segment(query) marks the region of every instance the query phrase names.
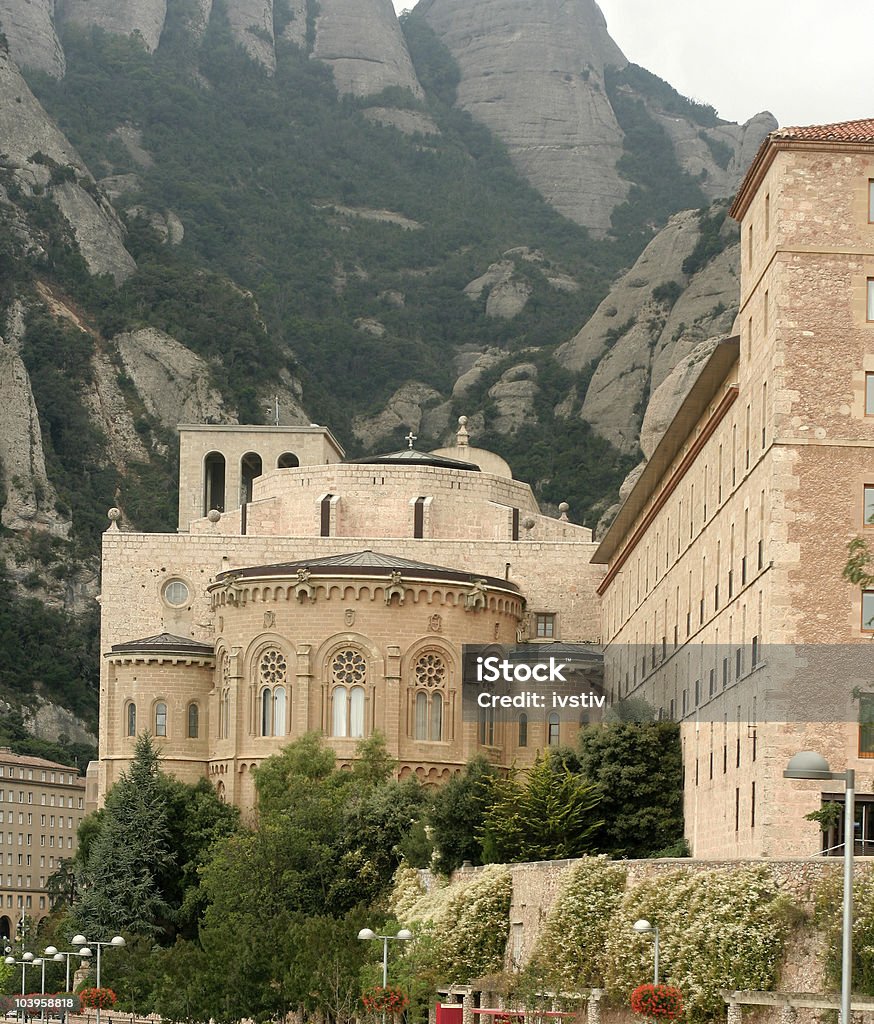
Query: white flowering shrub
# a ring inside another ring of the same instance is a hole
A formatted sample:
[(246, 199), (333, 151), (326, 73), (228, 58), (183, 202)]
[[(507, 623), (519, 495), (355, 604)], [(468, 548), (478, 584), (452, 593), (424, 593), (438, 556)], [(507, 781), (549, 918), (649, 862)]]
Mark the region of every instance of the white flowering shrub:
[(773, 989), (790, 922), (790, 908), (764, 869), (744, 869), (732, 871), (712, 871), (696, 874), (677, 872), (655, 878), (628, 890), (609, 925), (602, 962), (605, 986), (613, 997), (624, 1002), (637, 985), (653, 980), (653, 935), (633, 932), (633, 923), (643, 917), (660, 928), (660, 980), (669, 981), (681, 989), (685, 1007), (684, 1019), (693, 1023), (724, 1017), (725, 1009), (719, 989)]
[(585, 857), (568, 869), (564, 887), (556, 899), (543, 927), (526, 971), (531, 978), (541, 982), (541, 986), (554, 991), (573, 991), (602, 984), (602, 959), (607, 930), (611, 918), (618, 908), (625, 894), (626, 874), (624, 868), (601, 857)]
[(417, 971), (429, 973), (439, 983), (466, 983), (472, 979), (502, 970), (509, 929), (509, 912), (512, 893), (512, 880), (509, 867), (491, 864), (469, 878), (462, 879), (451, 885), (436, 885), (426, 894), (417, 878), (411, 878), (410, 869), (401, 868), (397, 874), (390, 904), (399, 922), (413, 931), (417, 938), (405, 952), (408, 959), (415, 960)]
[[(874, 878), (866, 876), (853, 882), (853, 992), (864, 995), (874, 995)], [(815, 895), (815, 924), (825, 935), (824, 973), (826, 982), (834, 989), (839, 988), (841, 978), (842, 958), (842, 913), (843, 881), (840, 873), (836, 873), (820, 883)]]

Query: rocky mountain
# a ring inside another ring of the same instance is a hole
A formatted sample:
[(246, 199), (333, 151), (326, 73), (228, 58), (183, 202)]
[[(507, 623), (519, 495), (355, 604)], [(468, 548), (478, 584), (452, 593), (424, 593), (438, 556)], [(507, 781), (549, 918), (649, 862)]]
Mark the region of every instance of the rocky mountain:
[(737, 248), (724, 203), (773, 119), (764, 114), (739, 127), (624, 59), (593, 0), (425, 0), (399, 23), (388, 0), (0, 0), (0, 577), (30, 605), (0, 600), (0, 636), (37, 635), (46, 664), (0, 668), (0, 698), (21, 712), (0, 739), (19, 742), (21, 729), (38, 719), (23, 694), (62, 704), (93, 728), (96, 697), (92, 660), (96, 551), (107, 507), (118, 505), (128, 527), (171, 528), (176, 424), (182, 421), (264, 422), (278, 397), (283, 423), (329, 422), (352, 455), (397, 445), (411, 427), (424, 447), (445, 443), (462, 413), (476, 442), (503, 453), (549, 508), (567, 499), (575, 519), (593, 525), (614, 505), (619, 485), (664, 427), (712, 336), (730, 331), (737, 304)]
[(730, 194), (766, 132), (777, 126), (769, 114), (758, 115), (743, 126), (719, 120), (712, 109), (694, 103), (678, 104), (675, 97), (638, 73), (622, 77), (629, 63), (608, 33), (603, 15), (594, 0), (477, 0), (421, 0), (419, 10), (459, 64), (458, 104), (491, 129), (506, 143), (515, 165), (558, 211), (599, 234), (610, 232), (613, 210), (626, 199), (634, 180), (633, 169), (621, 161), (641, 113), (666, 133), (680, 168), (696, 180), (705, 196), (712, 200)]

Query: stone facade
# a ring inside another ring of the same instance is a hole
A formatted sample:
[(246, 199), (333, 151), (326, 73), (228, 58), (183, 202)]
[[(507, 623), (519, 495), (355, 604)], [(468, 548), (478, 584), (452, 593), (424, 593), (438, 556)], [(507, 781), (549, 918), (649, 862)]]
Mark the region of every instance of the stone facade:
[[(137, 734), (148, 728), (155, 736), (165, 769), (190, 782), (207, 775), (227, 800), (249, 809), (254, 801), (252, 769), (291, 740), (313, 730), (322, 733), (345, 764), (353, 757), (358, 737), (383, 733), (402, 777), (413, 774), (426, 783), (442, 782), (480, 751), (496, 764), (526, 763), (550, 742), (571, 742), (578, 725), (564, 721), (550, 732), (547, 712), (531, 718), (523, 734), (517, 722), (494, 722), (494, 731), (463, 719), (461, 704), (461, 645), (547, 640), (598, 645), (600, 625), (595, 592), (604, 570), (589, 563), (595, 548), (589, 529), (542, 515), (529, 487), (513, 479), (503, 459), (470, 446), (462, 423), (457, 446), (430, 453), (408, 451), (354, 463), (341, 462), (342, 451), (324, 427), (181, 427), (179, 533), (151, 535), (120, 530), (115, 511), (103, 542), (101, 718), (98, 787), (101, 798), (130, 762)], [(537, 616), (548, 616), (549, 632), (538, 636)]]
[(59, 869), (61, 860), (69, 860), (75, 855), (78, 827), (86, 811), (86, 783), (76, 769), (40, 758), (14, 754), (6, 747), (0, 750), (0, 936), (14, 937), (24, 918), (39, 920), (51, 910), (46, 880)]
[[(767, 857), (813, 854), (820, 848), (819, 828), (803, 816), (820, 807), (826, 793), (840, 798), (841, 783), (791, 782), (781, 776), (789, 757), (800, 749), (816, 749), (827, 757), (833, 770), (857, 769), (859, 793), (872, 792), (874, 765), (863, 746), (853, 686), (870, 687), (870, 675), (858, 657), (846, 672), (835, 659), (871, 639), (870, 629), (863, 629), (861, 592), (841, 579), (849, 540), (869, 529), (862, 514), (874, 443), (874, 419), (865, 406), (866, 373), (874, 372), (874, 315), (866, 304), (874, 275), (874, 212), (868, 202), (874, 173), (874, 137), (866, 129), (844, 143), (830, 131), (810, 129), (805, 140), (777, 131), (767, 138), (731, 210), (741, 226), (740, 334), (713, 352), (594, 557), (609, 567), (602, 586), (606, 686), (616, 696), (643, 696), (664, 714), (683, 720), (687, 837), (695, 857)], [(829, 686), (804, 690), (803, 661), (815, 662), (826, 649), (835, 653), (822, 667)], [(859, 853), (874, 851), (867, 805), (860, 809)], [(774, 710), (776, 690), (789, 711)]]

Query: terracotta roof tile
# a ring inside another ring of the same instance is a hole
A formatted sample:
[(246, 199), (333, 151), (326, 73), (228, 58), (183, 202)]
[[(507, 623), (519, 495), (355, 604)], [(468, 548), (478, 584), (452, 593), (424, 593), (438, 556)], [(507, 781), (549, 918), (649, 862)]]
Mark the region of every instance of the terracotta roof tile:
[(802, 141), (834, 141), (857, 142), (874, 142), (874, 118), (820, 125), (788, 127), (779, 128), (769, 135), (769, 139), (788, 139)]

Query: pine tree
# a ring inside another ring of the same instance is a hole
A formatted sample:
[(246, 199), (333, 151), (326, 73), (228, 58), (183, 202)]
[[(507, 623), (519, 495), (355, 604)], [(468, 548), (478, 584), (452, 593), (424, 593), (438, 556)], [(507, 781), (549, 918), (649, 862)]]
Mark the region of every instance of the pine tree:
[(87, 937), (122, 932), (150, 936), (157, 934), (168, 910), (156, 879), (173, 862), (168, 843), (168, 820), (166, 792), (159, 782), (158, 753), (148, 732), (137, 739), (134, 758), (128, 771), (123, 774), (108, 794), (99, 835), (93, 842), (81, 870), (80, 885), (81, 898), (75, 909), (76, 924)]

